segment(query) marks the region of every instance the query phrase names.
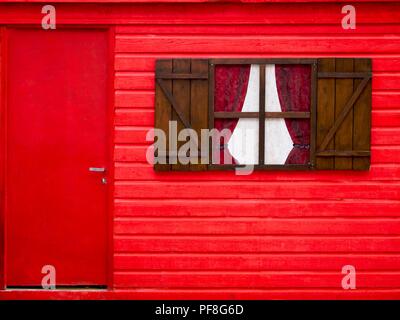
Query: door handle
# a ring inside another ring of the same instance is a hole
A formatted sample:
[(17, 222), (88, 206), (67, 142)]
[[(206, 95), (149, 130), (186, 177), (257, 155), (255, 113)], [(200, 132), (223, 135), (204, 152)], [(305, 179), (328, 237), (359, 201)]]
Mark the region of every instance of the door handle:
[(102, 167), (89, 167), (89, 171), (92, 172), (100, 172), (104, 173), (106, 170), (106, 168)]

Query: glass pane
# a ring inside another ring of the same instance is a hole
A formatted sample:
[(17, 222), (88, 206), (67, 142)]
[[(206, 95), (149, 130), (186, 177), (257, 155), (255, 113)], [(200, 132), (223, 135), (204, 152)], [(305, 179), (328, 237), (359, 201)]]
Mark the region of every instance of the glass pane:
[(213, 145), (213, 164), (243, 164), (254, 165), (258, 164), (259, 134), (258, 135), (259, 130), (258, 119), (248, 118), (242, 118), (238, 119), (215, 119), (215, 128), (217, 131), (215, 137)]
[(266, 111), (282, 111), (287, 112), (291, 111), (300, 112), (309, 112), (311, 103), (311, 65), (281, 65), (267, 65), (266, 72)]
[(265, 164), (278, 164), (282, 165), (287, 164), (308, 164), (310, 159), (310, 119), (287, 119), (279, 118), (277, 119), (266, 119), (265, 126)]
[(215, 70), (215, 81), (214, 104), (214, 108), (215, 112), (257, 112), (259, 109), (259, 65), (216, 65)]

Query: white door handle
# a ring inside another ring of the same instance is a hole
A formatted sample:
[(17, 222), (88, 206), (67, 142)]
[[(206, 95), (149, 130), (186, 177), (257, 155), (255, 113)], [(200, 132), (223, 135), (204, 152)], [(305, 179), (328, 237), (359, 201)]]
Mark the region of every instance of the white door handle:
[(89, 167), (89, 171), (92, 172), (104, 172), (107, 170), (103, 167)]

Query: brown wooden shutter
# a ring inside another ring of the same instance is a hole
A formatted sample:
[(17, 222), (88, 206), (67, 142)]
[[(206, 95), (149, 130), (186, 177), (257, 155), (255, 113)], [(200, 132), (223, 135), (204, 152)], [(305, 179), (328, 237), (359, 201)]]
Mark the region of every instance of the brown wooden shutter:
[[(184, 128), (190, 128), (196, 130), (199, 140), (199, 150), (200, 148), (200, 129), (208, 129), (208, 60), (204, 59), (169, 59), (169, 60), (156, 60), (156, 82), (155, 105), (155, 128), (163, 129), (167, 136), (167, 150), (170, 143), (169, 138), (169, 121), (176, 120), (178, 132)], [(170, 164), (170, 154), (167, 157), (168, 164), (155, 164), (154, 169), (158, 171), (179, 170), (207, 170), (207, 164), (200, 164), (200, 156), (198, 160), (199, 164)], [(178, 142), (178, 150), (181, 145), (186, 142)]]
[(371, 104), (372, 99), (371, 86), (371, 59), (324, 58), (318, 60), (317, 101), (316, 128), (316, 150), (315, 169), (334, 169), (339, 170), (348, 169), (365, 170), (369, 169), (370, 161)]

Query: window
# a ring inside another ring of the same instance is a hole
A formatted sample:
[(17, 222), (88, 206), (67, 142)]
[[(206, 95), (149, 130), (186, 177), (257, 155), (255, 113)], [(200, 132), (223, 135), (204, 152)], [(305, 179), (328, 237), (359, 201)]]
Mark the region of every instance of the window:
[[(160, 161), (160, 148), (154, 153), (159, 162), (155, 164), (155, 170), (215, 170), (230, 169), (245, 165), (254, 165), (256, 169), (266, 170), (277, 169), (368, 169), (370, 154), (371, 80), (371, 59), (323, 58), (319, 59), (182, 59), (158, 60), (156, 68), (156, 90), (155, 127), (166, 132), (165, 161)], [(205, 129), (218, 132), (217, 138), (201, 135)], [(179, 155), (188, 155), (191, 161), (179, 161)], [(180, 136), (182, 129), (190, 129), (191, 133)], [(186, 143), (196, 135), (195, 144)], [(192, 154), (193, 149), (202, 154)], [(170, 125), (175, 121), (176, 128)]]
[(220, 146), (222, 165), (239, 165), (246, 164), (255, 165), (259, 168), (278, 168), (282, 166), (289, 168), (307, 168), (311, 166), (310, 150), (311, 146), (311, 114), (312, 105), (316, 103), (311, 99), (312, 77), (312, 70), (316, 63), (312, 60), (303, 59), (278, 61), (270, 59), (259, 62), (250, 60), (242, 64), (237, 64), (236, 60), (211, 60), (211, 71), (214, 75), (214, 99), (211, 99), (211, 105), (214, 127), (219, 130), (229, 129), (232, 133), (227, 142), (221, 139)]

